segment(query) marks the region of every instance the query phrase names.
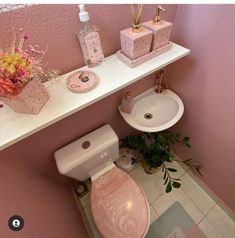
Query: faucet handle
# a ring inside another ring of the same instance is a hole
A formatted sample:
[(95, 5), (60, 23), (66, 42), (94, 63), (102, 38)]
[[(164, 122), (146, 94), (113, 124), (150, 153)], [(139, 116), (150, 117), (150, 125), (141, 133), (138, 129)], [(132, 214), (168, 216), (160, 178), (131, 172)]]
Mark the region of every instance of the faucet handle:
[(156, 77), (157, 79), (165, 77), (164, 76), (164, 74), (166, 70), (165, 69), (164, 67), (162, 70), (161, 68), (161, 70), (157, 72)]
[(164, 86), (163, 85), (162, 81), (163, 81), (165, 70), (166, 69), (162, 69), (156, 76), (156, 77), (158, 81), (156, 86), (156, 90), (154, 90), (158, 93), (161, 93), (163, 89), (168, 89), (168, 81), (165, 79), (166, 82)]

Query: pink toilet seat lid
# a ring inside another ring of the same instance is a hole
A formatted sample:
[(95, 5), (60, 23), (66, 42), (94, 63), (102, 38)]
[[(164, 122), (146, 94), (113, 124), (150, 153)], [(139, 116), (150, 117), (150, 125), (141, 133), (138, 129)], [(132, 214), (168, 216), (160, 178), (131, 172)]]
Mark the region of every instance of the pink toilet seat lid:
[(149, 214), (148, 203), (142, 190), (127, 173), (116, 167), (114, 167), (92, 183), (91, 196), (91, 205), (93, 217), (100, 232), (105, 238), (142, 238), (147, 230), (149, 223)]

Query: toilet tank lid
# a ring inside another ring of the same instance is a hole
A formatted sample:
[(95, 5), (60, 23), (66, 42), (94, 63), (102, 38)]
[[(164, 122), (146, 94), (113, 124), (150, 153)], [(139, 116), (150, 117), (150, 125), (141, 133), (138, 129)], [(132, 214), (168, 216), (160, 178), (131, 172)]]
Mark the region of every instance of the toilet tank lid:
[(58, 169), (61, 174), (65, 174), (71, 170), (85, 162), (111, 146), (118, 143), (118, 138), (111, 126), (107, 124), (84, 136), (65, 146), (55, 152), (54, 155)]

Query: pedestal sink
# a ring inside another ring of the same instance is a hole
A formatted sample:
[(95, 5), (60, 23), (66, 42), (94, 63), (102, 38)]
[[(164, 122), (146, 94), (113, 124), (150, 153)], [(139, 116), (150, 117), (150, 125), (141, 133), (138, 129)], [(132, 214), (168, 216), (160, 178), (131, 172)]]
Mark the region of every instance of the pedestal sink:
[(154, 87), (137, 96), (133, 100), (134, 105), (132, 112), (129, 114), (121, 111), (121, 106), (119, 106), (119, 111), (126, 122), (131, 126), (136, 129), (140, 131), (147, 132), (156, 132), (164, 130), (169, 128), (175, 124), (180, 119), (183, 114), (184, 110), (184, 106), (180, 98), (175, 93), (168, 89), (164, 90), (160, 93), (156, 93)]

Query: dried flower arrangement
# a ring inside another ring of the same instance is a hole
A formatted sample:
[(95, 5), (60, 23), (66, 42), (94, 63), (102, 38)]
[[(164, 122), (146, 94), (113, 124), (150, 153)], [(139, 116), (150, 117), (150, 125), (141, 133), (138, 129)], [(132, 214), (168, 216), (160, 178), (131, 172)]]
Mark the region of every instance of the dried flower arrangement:
[(31, 45), (25, 46), (25, 42), (28, 38), (28, 37), (21, 27), (19, 30), (19, 34), (18, 45), (17, 42), (16, 35), (12, 44), (7, 50), (0, 49), (0, 97), (9, 98), (14, 98), (35, 76), (39, 76), (40, 80), (46, 76), (52, 78), (56, 76), (60, 73), (52, 69), (51, 71), (46, 73), (42, 67), (42, 61), (46, 51), (40, 50), (38, 45), (33, 46)]

